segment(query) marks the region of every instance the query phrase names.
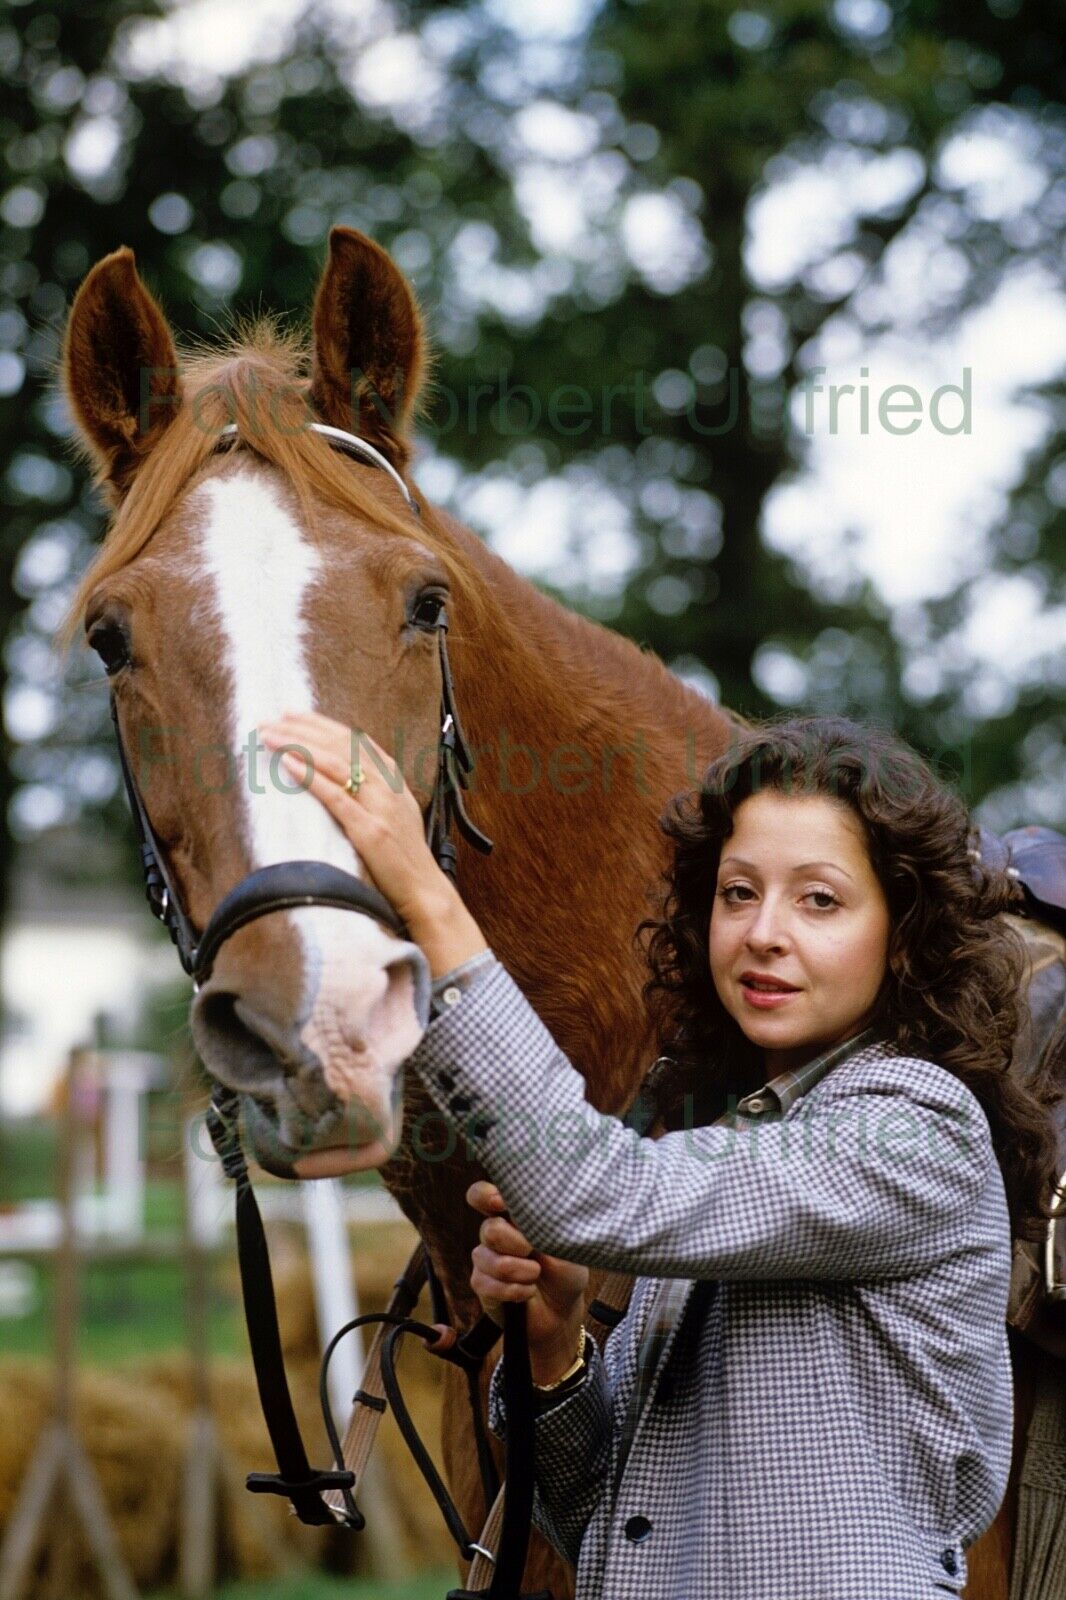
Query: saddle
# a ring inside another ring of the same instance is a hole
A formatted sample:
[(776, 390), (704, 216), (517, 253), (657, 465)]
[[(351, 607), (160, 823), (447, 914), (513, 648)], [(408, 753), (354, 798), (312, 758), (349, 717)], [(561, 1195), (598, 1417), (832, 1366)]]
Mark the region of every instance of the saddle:
[(1066, 1360), (1066, 837), (1046, 827), (1026, 826), (999, 837), (980, 827), (975, 855), (984, 865), (1002, 870), (1017, 883), (1016, 909), (1006, 914), (1024, 942), (1028, 958), (1023, 1013), (1010, 1068), (1024, 1083), (1060, 1093), (1053, 1111), (1058, 1150), (1059, 1196), (1064, 1215), (1053, 1221), (1037, 1219), (1036, 1236), (1016, 1236), (1013, 1242), (1012, 1273), (1007, 1321), (1025, 1337), (1053, 1355)]

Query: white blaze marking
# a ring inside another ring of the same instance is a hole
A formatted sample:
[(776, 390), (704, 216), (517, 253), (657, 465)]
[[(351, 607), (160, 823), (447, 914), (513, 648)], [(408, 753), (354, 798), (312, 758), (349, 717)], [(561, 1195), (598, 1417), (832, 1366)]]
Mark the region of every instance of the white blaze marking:
[[(203, 538), (204, 567), (214, 584), (221, 652), (232, 683), (227, 740), (235, 759), (251, 869), (300, 858), (326, 862), (362, 878), (359, 856), (316, 797), (300, 791), (272, 752), (275, 778), (265, 748), (251, 761), (259, 724), (290, 710), (315, 709), (313, 684), (308, 665), (309, 634), (303, 611), (310, 589), (323, 575), (322, 560), (263, 473), (254, 469), (207, 481), (196, 491), (206, 502)], [(362, 1101), (393, 1143), (400, 1121), (392, 1097), (395, 1071), (416, 1046), (428, 1015), (430, 968), (418, 946), (389, 937), (373, 919), (336, 908), (302, 907), (289, 912), (302, 945), (305, 990), (297, 1019), (301, 1038), (320, 1063), (326, 1083), (342, 1101)], [(387, 968), (398, 961), (411, 963), (390, 988)]]
[(260, 742), (255, 761), (248, 755), (259, 724), (290, 710), (315, 709), (314, 690), (307, 659), (308, 632), (303, 613), (305, 598), (322, 571), (321, 557), (260, 474), (244, 472), (206, 482), (198, 491), (209, 504), (203, 540), (204, 564), (214, 581), (225, 660), (232, 684), (228, 736), (251, 833), (246, 845), (254, 868), (296, 859), (318, 859), (362, 876), (354, 849), (314, 796), (294, 792), (297, 781)]

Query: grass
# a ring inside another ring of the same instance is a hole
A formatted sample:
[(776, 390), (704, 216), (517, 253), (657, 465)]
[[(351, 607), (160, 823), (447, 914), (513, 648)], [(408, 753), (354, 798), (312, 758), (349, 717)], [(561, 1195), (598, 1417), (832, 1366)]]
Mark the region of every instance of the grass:
[[(93, 1364), (112, 1365), (142, 1356), (160, 1354), (184, 1346), (185, 1326), (180, 1310), (185, 1295), (181, 1264), (167, 1263), (91, 1264), (83, 1270), (78, 1348), (79, 1359)], [(40, 1300), (29, 1316), (0, 1320), (0, 1356), (37, 1356), (48, 1353), (52, 1347), (54, 1275), (50, 1266), (34, 1264), (41, 1290)], [(247, 1348), (240, 1305), (217, 1290), (213, 1294), (210, 1327), (212, 1352), (221, 1355), (242, 1354)]]
[[(78, 1352), (81, 1360), (108, 1366), (140, 1356), (158, 1354), (181, 1346), (186, 1338), (183, 1317), (174, 1313), (184, 1302), (184, 1280), (180, 1261), (87, 1263), (82, 1270)], [(48, 1195), (53, 1190), (55, 1127), (43, 1119), (32, 1119), (20, 1125), (17, 1138), (12, 1127), (0, 1128), (0, 1170), (3, 1201), (15, 1203)], [(26, 1317), (0, 1319), (0, 1355), (13, 1357), (45, 1355), (52, 1349), (54, 1275), (51, 1260), (31, 1263), (40, 1289), (38, 1306)], [(181, 1224), (181, 1187), (177, 1178), (153, 1177), (146, 1184), (145, 1213), (148, 1234), (178, 1236)], [(216, 1284), (212, 1298), (210, 1325), (212, 1350), (221, 1355), (240, 1353), (246, 1348), (241, 1309), (235, 1298), (221, 1293)]]
[[(83, 1268), (78, 1352), (81, 1360), (108, 1366), (144, 1355), (158, 1355), (184, 1345), (185, 1321), (174, 1312), (184, 1301), (184, 1280), (180, 1262), (90, 1263)], [(15, 1204), (54, 1193), (55, 1124), (44, 1118), (0, 1126), (0, 1203)], [(40, 1289), (39, 1305), (26, 1317), (0, 1319), (0, 1358), (48, 1354), (52, 1346), (53, 1271), (50, 1262), (32, 1264)], [(179, 1235), (183, 1194), (179, 1178), (153, 1175), (146, 1184), (145, 1216), (148, 1234)], [(211, 1349), (218, 1355), (245, 1354), (247, 1347), (239, 1298), (221, 1291), (216, 1273), (211, 1320)], [(379, 1174), (369, 1171), (346, 1180), (356, 1187), (380, 1185)]]
[(54, 1123), (44, 1119), (33, 1118), (18, 1123), (0, 1122), (0, 1203), (15, 1203), (53, 1193), (55, 1180), (56, 1138)]

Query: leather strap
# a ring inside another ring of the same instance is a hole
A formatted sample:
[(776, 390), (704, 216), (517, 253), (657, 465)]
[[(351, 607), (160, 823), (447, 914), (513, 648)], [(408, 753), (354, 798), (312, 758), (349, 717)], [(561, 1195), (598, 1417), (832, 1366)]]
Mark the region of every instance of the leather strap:
[(360, 1528), (365, 1524), (350, 1495), (355, 1477), (345, 1470), (316, 1470), (310, 1466), (298, 1425), (285, 1372), (268, 1249), (260, 1213), (239, 1141), (237, 1117), (238, 1099), (232, 1092), (216, 1090), (208, 1111), (207, 1126), (225, 1173), (235, 1182), (238, 1261), (256, 1379), (262, 1409), (279, 1469), (277, 1474), (253, 1473), (246, 1479), (250, 1492), (278, 1494), (289, 1497), (301, 1522), (322, 1526), (335, 1520), (322, 1499), (322, 1490), (336, 1487), (346, 1496), (350, 1525)]
[(399, 936), (406, 936), (405, 925), (390, 902), (369, 884), (328, 863), (308, 858), (272, 864), (249, 873), (225, 895), (213, 912), (195, 951), (195, 967), (199, 983), (211, 972), (217, 952), (229, 937), (248, 923), (270, 913), (310, 905), (349, 909), (369, 915)]

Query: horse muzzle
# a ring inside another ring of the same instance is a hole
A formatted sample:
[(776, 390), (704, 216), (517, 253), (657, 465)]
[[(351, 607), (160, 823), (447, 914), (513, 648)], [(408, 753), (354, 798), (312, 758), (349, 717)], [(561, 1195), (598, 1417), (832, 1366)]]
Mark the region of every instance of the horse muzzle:
[(339, 1176), (376, 1168), (389, 1159), (399, 1145), (403, 1120), (403, 1067), (399, 1068), (392, 1080), (387, 1118), (371, 1116), (361, 1104), (335, 1104), (316, 1117), (301, 1112), (287, 1095), (280, 1100), (240, 1091), (241, 1114), (248, 1152), (263, 1169), (277, 1178), (308, 1179)]

